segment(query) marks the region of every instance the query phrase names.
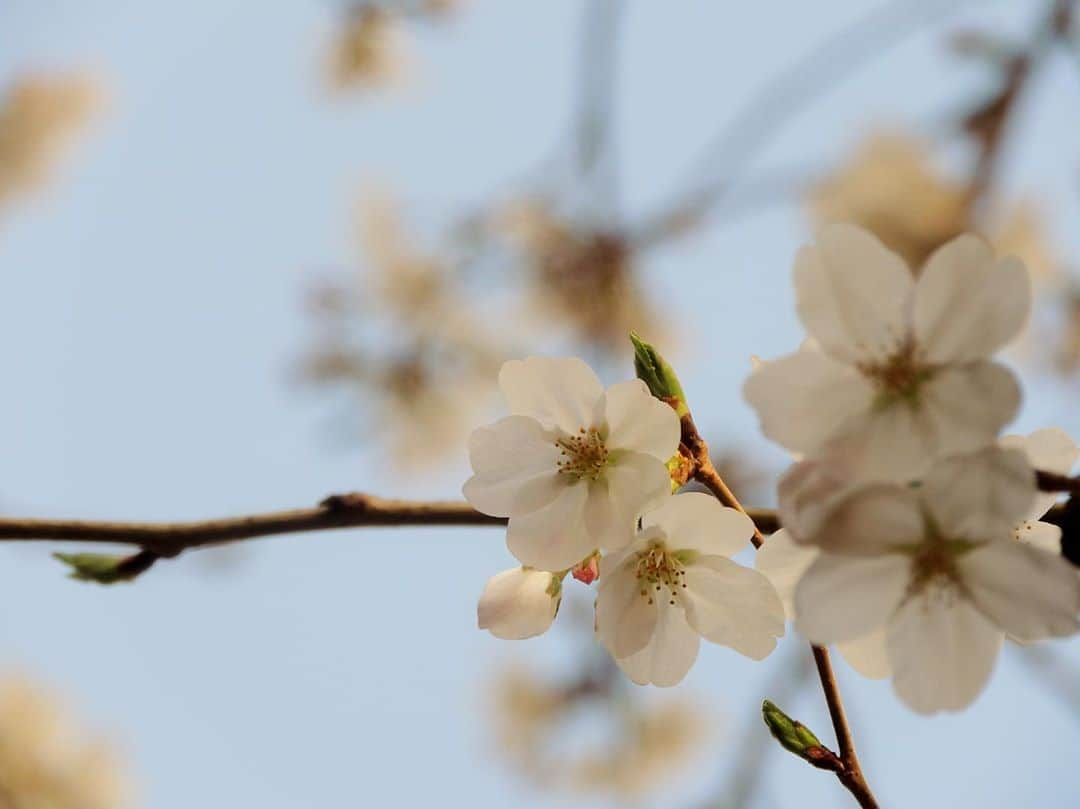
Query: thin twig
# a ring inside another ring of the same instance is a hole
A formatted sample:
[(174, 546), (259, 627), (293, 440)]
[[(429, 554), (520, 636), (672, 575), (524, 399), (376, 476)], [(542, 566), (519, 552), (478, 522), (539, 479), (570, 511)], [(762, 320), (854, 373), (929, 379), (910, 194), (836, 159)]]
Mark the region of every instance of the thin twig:
[(661, 207), (660, 211), (634, 229), (634, 242), (638, 245), (653, 244), (684, 228), (686, 223), (698, 220), (733, 184), (759, 151), (806, 106), (856, 72), (858, 67), (875, 59), (937, 17), (955, 12), (963, 3), (927, 2), (919, 4), (906, 0), (894, 0), (868, 12), (849, 26), (826, 38), (771, 79), (716, 136), (709, 141), (689, 173), (691, 188)]
[(626, 0), (592, 0), (584, 6), (585, 19), (582, 28), (579, 108), (575, 122), (574, 142), (576, 175), (595, 198), (589, 201), (610, 210), (617, 204), (617, 157), (613, 139), (616, 92), (618, 42)]
[[(172, 522), (138, 522), (0, 517), (0, 541), (62, 541), (135, 545), (154, 551), (159, 557), (172, 557), (186, 550), (276, 535), (364, 527), (445, 526), (504, 526), (508, 520), (480, 513), (464, 501), (416, 501), (384, 498), (362, 493), (331, 495), (315, 507), (198, 521)], [(750, 509), (750, 515), (766, 534), (778, 528), (775, 511), (768, 509)]]
[(1076, 0), (1052, 0), (1049, 7), (1030, 44), (1010, 60), (1004, 72), (1002, 87), (989, 102), (968, 119), (967, 128), (980, 139), (980, 147), (967, 192), (973, 208), (985, 203), (996, 177), (1006, 133), (1014, 111), (1036, 68), (1058, 39), (1064, 39), (1070, 31)]
[[(839, 746), (838, 757), (823, 747), (822, 752), (829, 761), (814, 764), (833, 771), (838, 779), (864, 809), (877, 809), (878, 805), (861, 769), (850, 727), (847, 720), (838, 683), (832, 668), (828, 650), (824, 647), (811, 644), (813, 656)], [(687, 413), (681, 417), (682, 430), (680, 451), (693, 462), (694, 478), (711, 490), (720, 502), (729, 507), (747, 513), (737, 498), (717, 472), (710, 458), (707, 444), (698, 431), (691, 415)], [(756, 522), (751, 542), (759, 549), (764, 543), (764, 537)]]

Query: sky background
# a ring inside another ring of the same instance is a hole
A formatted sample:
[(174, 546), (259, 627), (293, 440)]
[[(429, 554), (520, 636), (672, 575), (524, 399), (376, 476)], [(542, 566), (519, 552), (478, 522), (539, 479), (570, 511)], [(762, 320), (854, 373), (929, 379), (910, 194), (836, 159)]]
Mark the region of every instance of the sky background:
[[(151, 3), (7, 0), (0, 4), (0, 85), (31, 68), (92, 67), (109, 83), (110, 107), (46, 193), (0, 220), (1, 506), (11, 513), (92, 518), (188, 519), (306, 505), (334, 491), (357, 489), (388, 495), (456, 497), (467, 472), (464, 454), (439, 473), (418, 478), (386, 477), (375, 454), (328, 438), (329, 399), (290, 382), (310, 335), (301, 300), (305, 290), (331, 268), (355, 264), (353, 207), (362, 182), (378, 177), (427, 209), (453, 211), (484, 200), (551, 152), (570, 124), (582, 0), (474, 0), (444, 25), (411, 28), (419, 76), (404, 91), (334, 98), (322, 87), (320, 70), (336, 7), (327, 1)], [(70, 582), (42, 546), (0, 546), (0, 665), (33, 674), (64, 692), (85, 721), (115, 739), (129, 759), (143, 808), (180, 809), (197, 806), (323, 807), (469, 805), (476, 807), (592, 806), (591, 801), (531, 790), (493, 755), (485, 695), (494, 673), (511, 659), (558, 671), (578, 648), (563, 631), (523, 644), (502, 643), (475, 629), (475, 599), (487, 577), (511, 564), (498, 529), (443, 529), (302, 534), (249, 543), (213, 565), (202, 553), (161, 564), (135, 584), (107, 589)], [(861, 0), (803, 4), (633, 0), (627, 17), (619, 64), (620, 175), (628, 214), (642, 213), (685, 180), (691, 155), (774, 71), (864, 11)], [(924, 719), (902, 708), (886, 683), (866, 682), (838, 662), (867, 775), (886, 806), (1076, 806), (1080, 723), (1008, 648), (986, 693), (962, 715)], [(776, 468), (784, 455), (765, 444), (739, 392), (751, 356), (791, 351), (800, 338), (789, 280), (791, 258), (810, 232), (797, 204), (772, 207), (648, 256), (648, 288), (682, 326), (679, 369), (706, 432), (754, 447)], [(793, 118), (761, 159), (761, 167), (819, 165), (838, 158), (876, 124), (928, 125), (986, 84), (987, 74), (943, 52), (943, 27), (930, 26)], [(1080, 68), (1061, 55), (1031, 91), (1008, 153), (1006, 187), (1044, 202), (1052, 234), (1068, 255), (1080, 256), (1077, 210)], [(764, 665), (709, 646), (681, 689), (707, 697), (718, 722), (717, 744), (649, 806), (675, 806), (711, 794), (735, 756), (728, 742), (757, 722), (766, 682), (804, 646), (791, 635)], [(838, 806), (848, 800), (834, 780), (776, 749), (769, 755), (759, 807)], [(1075, 386), (1028, 373), (1022, 430), (1056, 423), (1080, 435)], [(960, 19), (997, 21), (1003, 31), (1027, 31), (1042, 2), (969, 2)], [(786, 708), (830, 740), (826, 711), (814, 685)], [(1056, 646), (1080, 666), (1080, 639)]]

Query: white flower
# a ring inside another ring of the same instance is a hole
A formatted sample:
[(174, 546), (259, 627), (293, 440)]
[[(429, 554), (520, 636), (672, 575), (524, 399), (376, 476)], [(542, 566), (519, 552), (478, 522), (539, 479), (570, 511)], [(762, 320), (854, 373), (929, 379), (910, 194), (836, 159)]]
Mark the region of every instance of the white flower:
[(642, 530), (626, 550), (602, 559), (599, 591), (596, 604), (596, 630), (599, 639), (634, 683), (672, 686), (683, 679), (698, 655), (699, 635), (759, 661), (769, 655), (784, 632), (783, 604), (766, 577), (727, 558), (744, 548), (755, 530), (747, 515), (723, 506), (703, 492), (674, 495), (644, 516)]
[(822, 230), (816, 245), (805, 247), (797, 255), (794, 272), (799, 317), (816, 342), (793, 354), (766, 363), (747, 380), (743, 394), (758, 413), (764, 434), (796, 453), (815, 454), (837, 444), (860, 459), (865, 476), (899, 481), (916, 477), (936, 458), (978, 449), (991, 443), (1018, 408), (1021, 393), (1011, 371), (988, 358), (1022, 330), (1030, 309), (1030, 283), (1023, 265), (1016, 257), (996, 260), (990, 248), (976, 236), (961, 235), (933, 253), (916, 282), (906, 264), (868, 232), (852, 225), (833, 225)]
[(919, 713), (961, 709), (972, 702), (988, 680), (1005, 634), (1026, 641), (1071, 634), (1080, 629), (1080, 581), (1068, 561), (1012, 539), (1013, 527), (1030, 509), (1035, 496), (1034, 475), (1022, 452), (992, 447), (976, 453), (950, 458), (935, 465), (917, 488), (881, 483), (858, 489), (842, 499), (812, 541), (823, 550), (800, 580), (795, 595), (796, 628), (815, 643), (839, 643), (863, 637), (884, 626), (894, 688), (902, 700)]
[(511, 640), (528, 638), (545, 633), (553, 621), (561, 600), (561, 578), (548, 572), (525, 567), (507, 569), (497, 574), (488, 581), (478, 604), (477, 612), (479, 629), (488, 629), (495, 637)]
[(671, 483), (665, 464), (678, 449), (680, 422), (672, 407), (651, 396), (645, 384), (636, 379), (604, 389), (592, 370), (581, 359), (532, 358), (504, 363), (498, 380), (513, 415), (473, 432), (468, 443), (473, 475), (464, 485), (464, 495), (475, 508), (487, 514), (509, 517), (506, 545), (522, 564), (554, 572), (572, 567), (596, 549), (617, 550), (632, 540), (637, 518), (650, 504), (670, 495)]
[[(1080, 449), (1067, 433), (1057, 428), (1044, 428), (1026, 436), (1014, 435), (1002, 437), (1000, 444), (1006, 447), (1022, 450), (1034, 468), (1063, 475), (1069, 475), (1080, 456)], [(1031, 508), (1014, 530), (1015, 537), (1057, 555), (1061, 553), (1061, 527), (1040, 520), (1056, 502), (1059, 496), (1055, 493), (1039, 492)]]
[[(796, 620), (794, 597), (799, 580), (821, 553), (816, 547), (798, 544), (787, 530), (781, 529), (768, 537), (755, 555), (755, 568), (767, 577), (773, 585), (782, 601), (787, 619)], [(885, 644), (884, 631), (876, 630), (866, 636), (836, 645), (837, 650), (849, 665), (864, 676), (873, 679), (883, 679), (891, 674)]]

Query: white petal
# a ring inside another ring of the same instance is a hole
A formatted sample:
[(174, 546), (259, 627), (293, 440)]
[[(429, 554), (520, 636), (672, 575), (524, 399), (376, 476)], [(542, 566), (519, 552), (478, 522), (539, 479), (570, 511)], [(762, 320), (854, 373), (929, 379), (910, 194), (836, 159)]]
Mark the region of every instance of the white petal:
[(708, 640), (729, 647), (753, 660), (761, 660), (768, 656), (776, 646), (776, 639), (783, 636), (785, 620), (784, 609), (776, 590), (764, 575), (721, 556), (704, 556), (686, 568), (683, 596), (688, 602), (686, 611), (687, 619), (693, 628)]
[(1004, 635), (966, 600), (954, 594), (929, 587), (922, 595), (908, 599), (895, 615), (889, 627), (887, 641), (895, 691), (906, 704), (918, 713), (928, 714), (943, 710), (956, 711), (968, 706), (984, 687), (994, 667)]
[(1080, 581), (1075, 568), (1064, 558), (1025, 544), (1009, 541), (990, 542), (962, 556), (958, 561), (963, 581), (976, 607), (1002, 630), (1024, 642), (1073, 634), (1080, 628)]
[(816, 453), (834, 436), (854, 419), (859, 419), (871, 409), (875, 393), (872, 384), (853, 367), (837, 362), (816, 349), (809, 348), (764, 364), (749, 377), (743, 387), (743, 397), (757, 412), (763, 434), (795, 453)]
[(603, 388), (597, 376), (585, 362), (578, 358), (530, 357), (524, 360), (514, 360), (504, 363), (499, 374), (499, 386), (507, 400), (512, 413), (536, 418), (547, 427), (557, 427), (572, 435), (582, 428), (594, 427), (595, 408), (603, 395)]
[(711, 495), (700, 492), (686, 492), (666, 498), (660, 505), (645, 514), (643, 521), (643, 528), (657, 527), (664, 533), (668, 547), (674, 550), (693, 550), (703, 554), (731, 556), (741, 551), (749, 544), (754, 532), (754, 524), (748, 516), (737, 510), (723, 506)]
[(857, 639), (884, 625), (902, 601), (909, 582), (909, 560), (901, 554), (888, 554), (870, 557), (852, 557), (823, 552), (809, 568), (798, 584), (795, 597), (796, 627), (800, 634), (815, 643), (837, 643)]
[(980, 238), (966, 233), (954, 239), (933, 253), (919, 277), (914, 296), (913, 317), (916, 344), (927, 361), (934, 363), (962, 363), (988, 357), (1019, 334), (1027, 320), (1031, 306), (1031, 292), (1029, 276), (1022, 262), (1013, 256), (996, 262), (992, 249)]
[(936, 458), (979, 449), (993, 443), (996, 435), (1014, 416), (1019, 406), (1020, 390), (1012, 372), (997, 363), (981, 361), (967, 365), (942, 367), (920, 387), (916, 400), (896, 399), (869, 409), (861, 420), (853, 420), (829, 446), (829, 452), (843, 452), (858, 469), (858, 475), (867, 479), (907, 481), (920, 477)]
[(855, 490), (865, 485), (867, 481), (856, 473), (857, 468), (852, 462), (849, 454), (829, 450), (814, 457), (794, 463), (782, 476), (778, 484), (779, 512), (780, 523), (791, 533), (793, 541), (804, 542), (818, 533), (823, 520), (828, 518), (835, 504)]
[(841, 453), (848, 458), (858, 477), (865, 480), (907, 482), (920, 476), (940, 451), (941, 440), (934, 423), (926, 418), (926, 411), (903, 400), (897, 400), (871, 408), (860, 419), (852, 421), (829, 445), (827, 451), (831, 454)]
[(636, 379), (614, 385), (607, 389), (604, 409), (608, 431), (606, 443), (609, 450), (632, 450), (654, 456), (665, 462), (677, 452), (682, 428), (678, 416), (672, 407), (652, 396), (647, 387), (642, 381)]
[(619, 455), (615, 463), (606, 470), (605, 477), (610, 501), (612, 522), (593, 535), (596, 545), (606, 550), (615, 550), (624, 546), (631, 540), (635, 532), (637, 519), (650, 508), (669, 499), (671, 495), (671, 480), (665, 464), (654, 456), (636, 452), (627, 452)]
[(920, 496), (936, 525), (949, 539), (987, 540), (1009, 536), (1015, 526), (1029, 511), (1035, 496), (1035, 475), (1022, 451), (991, 446), (978, 452), (950, 457), (935, 464), (926, 477), (920, 490)]
[[(1003, 437), (999, 443), (1004, 447), (1024, 450), (1032, 466), (1037, 469), (1064, 475), (1070, 474), (1080, 456), (1080, 449), (1069, 435), (1059, 428), (1051, 427), (1038, 430), (1027, 436), (1013, 435)], [(1060, 497), (1057, 493), (1038, 492), (1036, 500), (1027, 516), (1028, 520), (1036, 520), (1045, 515)]]
[(897, 547), (921, 541), (925, 533), (925, 524), (918, 496), (911, 489), (893, 484), (873, 484), (852, 491), (833, 504), (826, 518), (819, 521), (819, 531), (812, 536), (795, 538), (819, 546), (825, 550), (846, 555), (874, 556), (889, 552)]
[(784, 606), (786, 616), (789, 620), (794, 619), (794, 595), (798, 581), (816, 558), (819, 552), (814, 546), (797, 544), (787, 530), (781, 529), (766, 538), (765, 542), (755, 555), (755, 568), (767, 577), (775, 588)]
[(920, 411), (927, 431), (936, 436), (936, 457), (977, 450), (993, 442), (1001, 430), (1015, 417), (1020, 405), (1021, 393), (1014, 374), (1005, 366), (989, 361), (980, 361), (962, 366), (950, 366), (940, 369), (919, 391)]
[(651, 684), (661, 687), (671, 687), (681, 682), (697, 658), (700, 643), (698, 635), (688, 624), (683, 609), (664, 604), (661, 608), (654, 634), (649, 644), (635, 654), (622, 658), (616, 658), (616, 662), (631, 680), (640, 685)]
[(522, 564), (543, 570), (558, 571), (570, 568), (595, 550), (596, 546), (585, 525), (585, 508), (587, 500), (588, 486), (583, 482), (567, 486), (551, 503), (543, 508), (528, 514), (511, 518), (507, 528), (507, 548)]
[(559, 452), (550, 433), (534, 419), (523, 416), (509, 416), (490, 425), (474, 430), (469, 439), (470, 463), (475, 474), (463, 486), (464, 497), (480, 512), (497, 516), (515, 516), (528, 513), (549, 504), (566, 487), (557, 474)]
[(1045, 522), (1028, 520), (1020, 523), (1014, 530), (1014, 537), (1021, 542), (1029, 544), (1053, 555), (1062, 555), (1061, 539), (1062, 533), (1060, 526)]
[(821, 230), (815, 246), (803, 248), (797, 255), (794, 272), (798, 313), (806, 329), (830, 355), (842, 361), (853, 363), (880, 360), (892, 355), (908, 337), (906, 305), (915, 283), (905, 262), (867, 231), (852, 225), (832, 225)]
[(605, 560), (601, 560), (600, 581), (596, 603), (596, 632), (599, 640), (615, 658), (627, 657), (643, 649), (652, 639), (657, 624), (659, 606), (649, 593), (642, 595), (643, 588), (636, 575), (636, 556), (630, 556), (617, 568), (609, 570)]
[(890, 676), (891, 670), (887, 647), (887, 635), (886, 628), (882, 627), (861, 638), (836, 645), (836, 649), (843, 658), (856, 672), (870, 679), (884, 679)]
[(504, 639), (523, 639), (544, 633), (550, 626), (555, 616), (561, 596), (552, 573), (526, 568), (513, 568), (501, 572), (489, 580), (479, 601), (477, 611), (479, 628), (489, 630), (494, 636)]
[(1011, 435), (1003, 437), (1000, 442), (1005, 448), (1023, 449), (1033, 467), (1064, 475), (1070, 474), (1080, 456), (1080, 449), (1068, 433), (1056, 427), (1049, 427), (1034, 431), (1028, 435)]

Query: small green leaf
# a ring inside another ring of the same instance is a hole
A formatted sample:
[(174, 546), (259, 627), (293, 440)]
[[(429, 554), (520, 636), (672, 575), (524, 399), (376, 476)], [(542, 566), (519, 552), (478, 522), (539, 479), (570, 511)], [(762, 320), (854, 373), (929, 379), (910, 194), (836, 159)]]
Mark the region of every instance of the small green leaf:
[(635, 333), (631, 332), (630, 339), (634, 348), (634, 364), (637, 377), (645, 382), (653, 396), (665, 400), (674, 407), (680, 418), (688, 414), (689, 410), (681, 384), (674, 370), (652, 345), (644, 341)]
[(71, 569), (69, 576), (74, 579), (108, 585), (120, 582), (130, 581), (149, 568), (158, 557), (146, 550), (130, 556), (116, 556), (104, 554), (84, 553), (69, 554), (65, 553), (53, 553), (54, 558), (68, 565)]

